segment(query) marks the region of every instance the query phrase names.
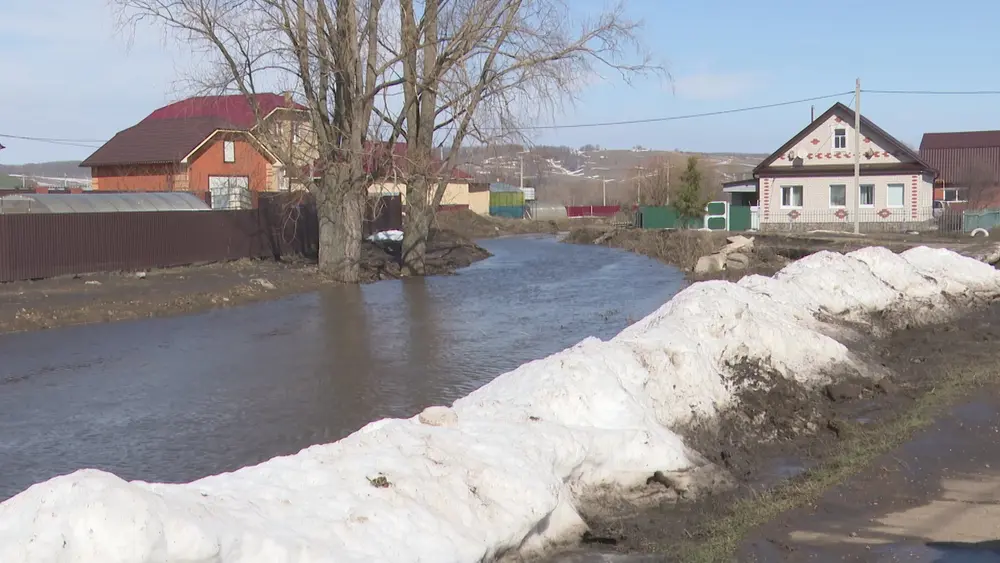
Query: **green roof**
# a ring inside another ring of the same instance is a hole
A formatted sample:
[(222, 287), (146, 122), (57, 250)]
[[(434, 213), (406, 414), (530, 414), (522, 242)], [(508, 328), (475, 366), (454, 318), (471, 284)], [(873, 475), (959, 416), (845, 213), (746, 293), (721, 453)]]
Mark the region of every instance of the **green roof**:
[(21, 187), (22, 183), (21, 178), (17, 178), (9, 176), (5, 174), (0, 174), (0, 189), (12, 189)]

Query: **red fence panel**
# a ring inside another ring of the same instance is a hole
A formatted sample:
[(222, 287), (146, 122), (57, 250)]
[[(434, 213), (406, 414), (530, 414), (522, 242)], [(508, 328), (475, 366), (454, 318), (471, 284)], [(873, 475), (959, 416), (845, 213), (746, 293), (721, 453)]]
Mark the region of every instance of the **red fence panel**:
[(582, 217), (612, 217), (620, 211), (621, 207), (617, 206), (566, 206), (567, 217), (575, 218)]

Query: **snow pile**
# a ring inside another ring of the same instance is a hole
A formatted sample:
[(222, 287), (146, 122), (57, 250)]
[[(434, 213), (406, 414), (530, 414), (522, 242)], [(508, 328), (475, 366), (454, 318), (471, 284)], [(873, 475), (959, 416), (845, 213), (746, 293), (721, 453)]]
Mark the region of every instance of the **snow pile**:
[(373, 234), (366, 238), (371, 242), (402, 242), (404, 235), (403, 231), (399, 230), (390, 230), (386, 231), (381, 231)]
[(919, 248), (898, 255), (871, 247), (845, 256), (824, 251), (792, 264), (771, 279), (753, 275), (735, 284), (718, 281), (696, 283), (610, 341), (592, 339), (503, 375), (449, 407), (434, 407), (409, 420), (378, 420), (337, 443), (311, 447), (297, 454), (182, 485), (130, 483), (100, 471), (84, 470), (39, 484), (0, 505), (0, 561), (105, 563), (128, 562), (197, 562), (282, 563), (399, 561), (472, 562), (544, 547), (548, 541), (568, 537), (585, 527), (575, 508), (594, 488), (637, 489), (654, 470), (676, 475), (703, 469), (704, 461), (671, 430), (695, 417), (711, 416), (736, 400), (727, 378), (732, 363), (751, 358), (767, 362), (778, 374), (810, 385), (824, 381), (832, 369), (865, 369), (836, 337), (843, 331), (823, 319), (841, 318), (860, 323), (890, 311), (919, 318), (927, 308), (941, 309), (1000, 296), (1000, 272), (952, 252)]

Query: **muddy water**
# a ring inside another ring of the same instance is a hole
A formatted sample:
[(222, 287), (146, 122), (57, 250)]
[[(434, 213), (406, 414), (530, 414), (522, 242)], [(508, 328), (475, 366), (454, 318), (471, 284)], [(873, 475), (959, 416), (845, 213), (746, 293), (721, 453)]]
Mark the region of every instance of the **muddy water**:
[(36, 482), (84, 467), (99, 467), (129, 479), (181, 482), (240, 467), (343, 437), (376, 418), (411, 416), (430, 404), (448, 403), (526, 361), (551, 354), (588, 336), (611, 337), (632, 320), (648, 314), (683, 286), (682, 273), (644, 257), (598, 246), (561, 244), (550, 238), (514, 238), (483, 242), (495, 256), (449, 277), (384, 282), (360, 287), (341, 287), (272, 302), (183, 317), (118, 323), (0, 336), (0, 500)]

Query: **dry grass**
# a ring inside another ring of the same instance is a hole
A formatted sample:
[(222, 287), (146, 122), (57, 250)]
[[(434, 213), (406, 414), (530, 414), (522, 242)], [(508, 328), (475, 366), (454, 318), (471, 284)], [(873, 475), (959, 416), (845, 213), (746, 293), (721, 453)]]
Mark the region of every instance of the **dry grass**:
[(725, 244), (726, 233), (689, 230), (669, 231), (660, 231), (636, 229), (629, 229), (612, 236), (608, 242), (610, 246), (651, 257), (685, 270), (691, 270), (701, 256), (714, 253)]

